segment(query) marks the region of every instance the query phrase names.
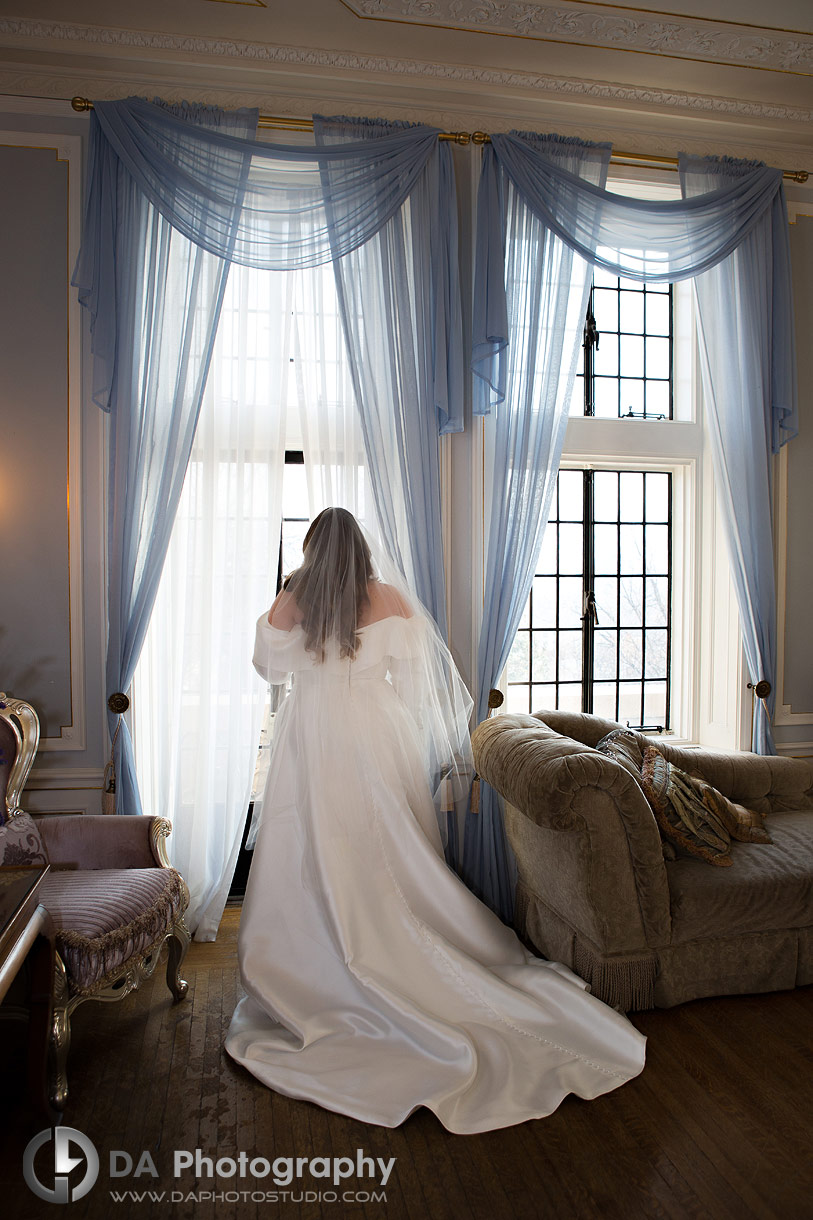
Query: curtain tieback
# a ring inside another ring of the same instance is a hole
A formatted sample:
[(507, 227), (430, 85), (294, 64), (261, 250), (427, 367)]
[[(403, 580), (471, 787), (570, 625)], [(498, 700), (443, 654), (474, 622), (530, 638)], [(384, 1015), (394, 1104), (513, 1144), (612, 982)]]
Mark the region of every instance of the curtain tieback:
[[(478, 815), (480, 806), (480, 777), (476, 773), (473, 777), (470, 800), (470, 812)], [(493, 711), (500, 707), (504, 701), (504, 696), (502, 692), (496, 688), (492, 688), (489, 692), (488, 701), (488, 713), (486, 718), (490, 717)]]
[(748, 682), (747, 688), (753, 690), (757, 698), (765, 700), (771, 694), (772, 688), (771, 683), (767, 680), (763, 679), (755, 683)]
[(122, 720), (122, 713), (126, 712), (130, 704), (129, 698), (120, 691), (110, 696), (107, 701), (108, 709), (119, 717), (111, 745), (111, 756), (105, 767), (103, 780), (102, 803), (102, 814), (116, 814), (116, 777), (114, 755), (116, 741), (120, 731)]

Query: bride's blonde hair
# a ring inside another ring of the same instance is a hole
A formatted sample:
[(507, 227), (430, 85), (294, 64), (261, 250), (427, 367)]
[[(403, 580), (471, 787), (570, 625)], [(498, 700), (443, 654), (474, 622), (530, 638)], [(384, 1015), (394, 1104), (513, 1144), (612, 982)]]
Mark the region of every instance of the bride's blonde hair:
[(370, 548), (354, 516), (346, 509), (331, 506), (318, 514), (309, 527), (303, 543), (304, 561), (286, 580), (283, 587), (293, 596), (303, 616), (301, 624), (305, 637), (305, 647), (324, 662), (327, 640), (336, 639), (340, 657), (354, 658), (360, 643), (357, 633), (359, 617), (369, 602), (368, 584), (374, 577)]

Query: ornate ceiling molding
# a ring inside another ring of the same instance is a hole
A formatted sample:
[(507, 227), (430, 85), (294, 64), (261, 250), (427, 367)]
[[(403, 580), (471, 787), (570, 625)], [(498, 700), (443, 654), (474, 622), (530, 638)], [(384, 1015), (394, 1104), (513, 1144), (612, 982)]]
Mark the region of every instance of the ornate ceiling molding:
[(613, 5), (600, 6), (609, 11), (595, 12), (598, 5), (557, 7), (551, 5), (499, 0), (341, 0), (344, 5), (361, 18), (484, 33), (681, 58), (696, 61), (813, 76), (813, 35), (669, 14), (668, 19), (645, 9), (626, 8), (613, 12)]
[(609, 102), (699, 112), (708, 115), (739, 118), (765, 119), (807, 124), (813, 121), (813, 109), (802, 107), (589, 80), (578, 80), (536, 73), (453, 65), (346, 52), (282, 46), (221, 39), (119, 29), (58, 22), (0, 17), (0, 38), (9, 46), (40, 44), (74, 43), (96, 54), (123, 48), (143, 53), (130, 59), (146, 60), (152, 52), (168, 52), (183, 56), (190, 65), (205, 56), (226, 59), (245, 66), (260, 67), (268, 64), (388, 77), (420, 78), (427, 81), (514, 91), (520, 94), (544, 94), (595, 102)]

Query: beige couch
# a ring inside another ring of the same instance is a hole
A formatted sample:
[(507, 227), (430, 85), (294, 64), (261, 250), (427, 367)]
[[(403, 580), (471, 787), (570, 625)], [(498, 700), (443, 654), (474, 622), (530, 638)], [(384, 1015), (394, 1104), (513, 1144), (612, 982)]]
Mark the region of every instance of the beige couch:
[(720, 868), (690, 857), (666, 861), (657, 825), (640, 785), (622, 765), (594, 749), (600, 738), (620, 725), (589, 715), (542, 711), (532, 716), (508, 713), (486, 720), (472, 735), (478, 773), (506, 799), (506, 831), (519, 865), (515, 920), (518, 931), (545, 957), (566, 963), (591, 984), (594, 994), (621, 1010), (669, 1007), (697, 997), (778, 990), (813, 983), (813, 767), (811, 761), (663, 746), (662, 751), (675, 766), (697, 773), (731, 799), (764, 813), (773, 844), (732, 843), (732, 867)]

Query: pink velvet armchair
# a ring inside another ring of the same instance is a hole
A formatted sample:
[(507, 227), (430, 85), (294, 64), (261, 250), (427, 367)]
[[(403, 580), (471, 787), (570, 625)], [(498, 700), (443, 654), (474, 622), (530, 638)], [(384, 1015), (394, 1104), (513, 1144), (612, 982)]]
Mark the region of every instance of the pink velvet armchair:
[(168, 946), (166, 982), (176, 1001), (186, 996), (188, 986), (179, 973), (191, 939), (183, 918), (190, 897), (182, 876), (170, 866), (165, 845), (172, 825), (161, 817), (47, 814), (33, 818), (19, 807), (19, 799), (35, 755), (39, 736), (38, 716), (29, 704), (0, 693), (0, 865), (51, 864), (41, 888), (41, 900), (56, 926), (56, 956), (52, 1036), (51, 1104), (62, 1111), (68, 1096), (67, 1071), (71, 1017), (78, 1005), (89, 999), (110, 1001), (122, 999), (155, 972), (163, 947)]

